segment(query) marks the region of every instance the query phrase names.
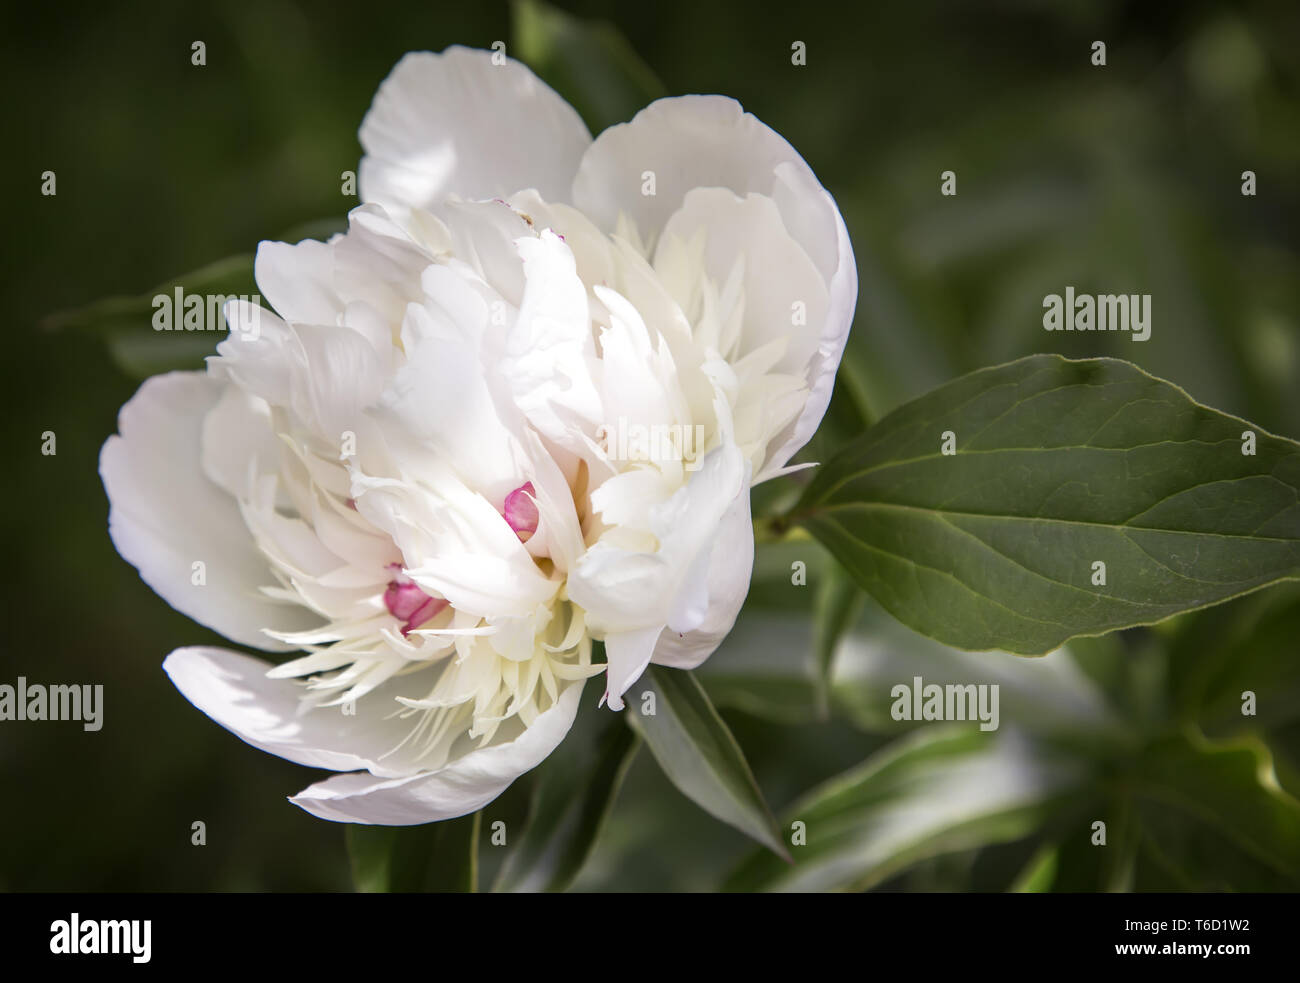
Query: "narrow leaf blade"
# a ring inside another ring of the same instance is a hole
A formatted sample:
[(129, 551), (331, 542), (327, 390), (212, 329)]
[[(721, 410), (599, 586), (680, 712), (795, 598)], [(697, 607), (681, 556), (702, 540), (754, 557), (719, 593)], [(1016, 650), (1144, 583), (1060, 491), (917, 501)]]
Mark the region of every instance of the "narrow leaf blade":
[(798, 823), (802, 837), (792, 849), (793, 864), (783, 864), (757, 852), (737, 869), (725, 886), (732, 891), (803, 891), (866, 890), (921, 860), (947, 853), (1013, 841), (1031, 834), (1084, 781), (1086, 773), (1074, 762), (1014, 732), (987, 733), (961, 725), (923, 730), (892, 743), (859, 766), (812, 790), (785, 813), (787, 829)]
[(742, 831), (780, 856), (787, 856), (771, 814), (739, 746), (698, 681), (688, 672), (652, 666), (642, 678), (643, 689), (653, 693), (655, 713), (642, 715), (643, 700), (631, 701), (625, 714), (630, 725), (642, 736), (654, 757), (676, 787), (712, 815)]

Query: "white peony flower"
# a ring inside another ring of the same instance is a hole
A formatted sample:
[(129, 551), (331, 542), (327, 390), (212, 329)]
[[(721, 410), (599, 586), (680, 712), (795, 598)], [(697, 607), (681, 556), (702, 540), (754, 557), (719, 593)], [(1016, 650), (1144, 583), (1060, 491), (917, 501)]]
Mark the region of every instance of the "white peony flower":
[[(725, 97), (664, 98), (592, 141), (576, 113), (523, 65), (460, 47), (405, 56), (384, 83), (362, 125), (361, 204), (330, 242), (262, 243), (256, 258), (257, 285), (276, 313), (233, 301), (225, 311), (232, 330), (203, 373), (173, 373), (148, 380), (126, 406), (100, 457), (115, 547), (169, 604), (236, 642), (270, 651), (307, 653), (279, 666), (217, 648), (184, 648), (169, 655), (164, 668), (188, 700), (249, 743), (291, 760), (341, 772), (291, 799), (317, 817), (364, 823), (413, 825), (478, 810), (549, 753), (570, 729), (586, 679), (605, 669), (605, 697), (612, 708), (650, 662), (690, 669), (704, 660), (731, 628), (748, 587), (754, 553), (748, 487), (780, 473), (822, 419), (856, 302), (856, 273), (847, 234), (834, 202), (789, 143)], [(606, 664), (592, 664), (592, 640), (604, 640)]]

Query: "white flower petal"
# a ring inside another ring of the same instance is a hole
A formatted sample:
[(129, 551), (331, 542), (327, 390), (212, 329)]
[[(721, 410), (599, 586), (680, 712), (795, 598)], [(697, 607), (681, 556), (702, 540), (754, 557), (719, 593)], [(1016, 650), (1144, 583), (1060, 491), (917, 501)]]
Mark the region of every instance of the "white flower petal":
[(516, 241), (523, 237), (531, 237), (533, 232), (525, 218), (503, 199), (487, 201), (469, 201), (456, 198), (441, 205), (440, 211), (449, 224), (452, 251), (458, 262), (466, 264), (487, 284), (514, 309), (523, 301), (524, 273)]
[(574, 258), (563, 238), (546, 230), (538, 238), (524, 237), (517, 241), (526, 283), (518, 316), (507, 337), (505, 355), (500, 368), (516, 403), (541, 435), (577, 455), (586, 450), (580, 435), (595, 432), (602, 410), (593, 379), (595, 349), (585, 287), (577, 275)]
[[(806, 378), (811, 392), (799, 417), (786, 431), (770, 444), (767, 465), (754, 479), (755, 484), (780, 475), (783, 467), (814, 435), (829, 405), (835, 379), (853, 320), (858, 294), (858, 279), (855, 259), (842, 216), (834, 209), (834, 232), (837, 261), (828, 285), (829, 305), (824, 326)], [(783, 165), (777, 169), (781, 181), (774, 194), (788, 227), (806, 249), (814, 238), (813, 234), (798, 234), (790, 216), (799, 214), (795, 201), (808, 199), (819, 191), (834, 207), (829, 195), (820, 189), (811, 173), (793, 166)]]
[[(727, 97), (695, 95), (657, 100), (627, 123), (611, 127), (601, 134), (584, 155), (573, 185), (573, 203), (607, 233), (616, 230), (621, 213), (635, 222), (640, 238), (653, 243), (691, 190), (702, 187), (727, 188), (739, 195), (755, 193), (773, 198), (787, 230), (822, 275), (830, 299), (823, 323), (810, 322), (805, 329), (819, 340), (806, 377), (811, 394), (801, 414), (772, 443), (767, 463), (754, 481), (769, 479), (811, 437), (825, 412), (854, 311), (857, 294), (856, 265), (843, 221), (835, 204), (801, 156), (783, 138)], [(655, 172), (655, 195), (641, 194), (645, 171)]]
[(359, 130), (365, 156), (359, 168), (361, 200), (395, 206), (429, 208), (452, 194), (468, 199), (503, 197), (531, 187), (550, 200), (565, 201), (581, 156), (590, 143), (590, 135), (577, 113), (527, 67), (511, 59), (493, 65), (493, 53), (454, 45), (440, 54), (416, 51), (403, 57), (380, 88)]
[[(785, 139), (742, 108), (736, 100), (720, 96), (691, 95), (657, 100), (638, 113), (630, 122), (606, 128), (584, 154), (573, 184), (573, 204), (606, 232), (615, 231), (620, 213), (635, 221), (638, 234), (651, 244), (690, 191), (697, 188), (726, 188), (739, 195), (754, 193), (776, 198), (787, 227), (828, 279), (838, 264), (834, 236), (834, 206), (803, 159)], [(655, 174), (655, 194), (642, 194), (646, 171)], [(802, 182), (804, 176), (811, 178), (811, 186)]]
[[(201, 462), (204, 420), (222, 396), (223, 384), (200, 373), (175, 372), (148, 379), (118, 415), (120, 436), (109, 437), (101, 451), (99, 468), (110, 502), (109, 531), (117, 551), (140, 572), (142, 579), (175, 609), (237, 642), (276, 652), (292, 648), (263, 635), (263, 627), (285, 632), (314, 628), (320, 621), (304, 608), (276, 605), (260, 594), (258, 588), (276, 583), (266, 561), (256, 547), (234, 499), (205, 476)], [(195, 562), (204, 563), (204, 584), (193, 583)]]
[(381, 358), (367, 338), (352, 329), (295, 323), (293, 329), (303, 358), (295, 363), (292, 378), (293, 407), (298, 416), (324, 439), (337, 446), (344, 431), (360, 429), (359, 419), (361, 411), (377, 401), (386, 383)]
[(365, 773), (339, 775), (313, 785), (289, 800), (310, 813), (326, 820), (376, 825), (414, 825), (457, 817), (476, 811), (497, 797), (516, 778), (540, 764), (567, 734), (576, 716), (584, 680), (570, 683), (561, 692), (557, 703), (542, 713), (512, 741), (470, 751), (437, 771), (384, 780)]
[(625, 632), (610, 633), (604, 641), (607, 661), (605, 699), (612, 710), (619, 711), (624, 709), (623, 694), (642, 674), (650, 662), (655, 649), (656, 642), (663, 630), (662, 624)]
[[(330, 244), (333, 249), (333, 279), (340, 299), (345, 302), (363, 301), (373, 308), (389, 323), (400, 320), (407, 304), (421, 298), (421, 277), (431, 261), (433, 253), (449, 248), (449, 233), (431, 216), (423, 215), (419, 223), (413, 222), (410, 229), (400, 224), (380, 205), (366, 204), (353, 209), (349, 214), (349, 227), (346, 235), (335, 237)], [(425, 234), (427, 238), (416, 239), (416, 234)]]
[[(212, 647), (188, 647), (173, 651), (162, 666), (184, 697), (205, 714), (249, 744), (286, 759), (307, 766), (346, 771), (371, 767), (379, 757), (400, 741), (405, 727), (380, 727), (382, 717), (361, 710), (375, 705), (373, 695), (357, 703), (357, 715), (344, 714), (340, 708), (305, 710), (301, 703), (303, 687), (289, 680), (267, 677), (272, 663), (231, 651)], [(390, 704), (385, 711), (396, 708)]]
[(334, 246), (327, 243), (309, 239), (296, 244), (268, 241), (260, 243), (255, 257), (254, 273), (259, 289), (278, 315), (287, 322), (334, 324), (342, 306), (334, 282)]
[[(289, 326), (275, 314), (245, 300), (229, 300), (222, 311), (232, 330), (228, 336), (217, 345), (217, 355), (209, 357), (206, 361), (210, 377), (230, 381), (271, 405), (283, 405), (290, 401), (292, 366), (303, 358), (297, 340)], [(235, 326), (257, 324), (256, 332), (238, 331)]]
[[(801, 373), (807, 369), (819, 339), (805, 327), (794, 325), (795, 313), (802, 313), (806, 326), (824, 323), (828, 308), (827, 286), (801, 246), (787, 233), (776, 205), (769, 197), (753, 194), (741, 197), (723, 188), (700, 188), (689, 191), (680, 209), (668, 220), (657, 244), (655, 266), (660, 269), (663, 254), (683, 247), (698, 235), (703, 237), (703, 270), (715, 284), (724, 284), (738, 265), (742, 272), (743, 334), (737, 352), (723, 352), (733, 361), (775, 341), (784, 341), (784, 354), (774, 367), (775, 371)], [(688, 309), (688, 297), (679, 294), (675, 299)], [(670, 283), (669, 289), (694, 286)]]
[(246, 497), (251, 494), (250, 477), (275, 473), (280, 465), (281, 444), (270, 427), (269, 409), (264, 401), (234, 386), (226, 386), (217, 403), (204, 417), (202, 424), (201, 451), (203, 473), (232, 496)]
[[(402, 328), (407, 347), (406, 364), (395, 373), (383, 395), (383, 404), (424, 446), (424, 452), (434, 459), (450, 462), (471, 486), (501, 499), (518, 485), (521, 449), (511, 427), (503, 418), (489, 388), (489, 377), (484, 357), (473, 346), (468, 327), (444, 320), (444, 309), (431, 305), (409, 307)], [(486, 319), (486, 305), (482, 305), (482, 316)]]
[(738, 497), (748, 498), (747, 467), (735, 445), (719, 445), (705, 455), (698, 471), (666, 500), (648, 508), (643, 518), (659, 547), (653, 551), (628, 548), (606, 539), (591, 546), (568, 577), (568, 595), (586, 611), (591, 626), (607, 634), (670, 624), (684, 629), (683, 621), (702, 621), (706, 607), (702, 556), (707, 556), (719, 529), (719, 525)]
[(714, 652), (731, 630), (747, 595), (751, 580), (754, 555), (754, 541), (748, 493), (738, 497), (720, 523), (709, 557), (707, 598), (708, 609), (701, 623), (693, 630), (683, 633), (666, 630), (660, 635), (651, 661), (655, 664), (690, 670), (700, 665)]
[(622, 709), (622, 694), (638, 679), (661, 645), (666, 665), (676, 659), (697, 664), (711, 652), (730, 627), (746, 591), (752, 565), (753, 547), (749, 518), (748, 468), (735, 445), (720, 445), (709, 452), (689, 482), (665, 501), (647, 510), (660, 549), (649, 553), (600, 541), (587, 552), (569, 578), (569, 595), (586, 610), (589, 624), (603, 632), (607, 659), (607, 699), (612, 709)]
[(509, 556), (501, 557), (472, 553), (441, 553), (407, 569), (408, 575), (423, 587), (438, 592), (458, 609), (485, 617), (492, 615), (526, 617), (540, 605), (548, 603), (558, 590), (559, 582), (548, 579), (539, 572), (523, 548)]

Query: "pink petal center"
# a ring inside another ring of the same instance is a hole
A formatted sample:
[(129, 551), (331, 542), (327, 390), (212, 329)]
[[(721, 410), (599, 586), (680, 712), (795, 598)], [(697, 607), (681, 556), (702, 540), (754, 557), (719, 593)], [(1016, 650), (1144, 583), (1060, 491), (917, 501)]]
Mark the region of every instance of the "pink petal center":
[(539, 512), (534, 500), (535, 489), (530, 481), (510, 493), (504, 501), (503, 516), (522, 542), (527, 542), (537, 530), (539, 521)]
[(403, 573), (399, 564), (390, 564), (388, 568), (395, 573), (394, 579), (388, 584), (384, 594), (384, 602), (387, 609), (394, 617), (404, 622), (402, 633), (405, 636), (412, 630), (430, 620), (447, 607), (449, 602), (444, 599), (431, 597)]

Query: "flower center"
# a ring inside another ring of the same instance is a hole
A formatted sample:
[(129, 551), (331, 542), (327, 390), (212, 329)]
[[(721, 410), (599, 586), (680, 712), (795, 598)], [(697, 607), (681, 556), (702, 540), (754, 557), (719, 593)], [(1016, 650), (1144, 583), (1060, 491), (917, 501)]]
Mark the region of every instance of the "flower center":
[(444, 599), (431, 597), (405, 575), (400, 564), (392, 563), (385, 568), (394, 572), (394, 579), (389, 582), (384, 594), (384, 603), (390, 614), (404, 622), (401, 632), (405, 638), (412, 630), (427, 622), (447, 607), (449, 602)]

